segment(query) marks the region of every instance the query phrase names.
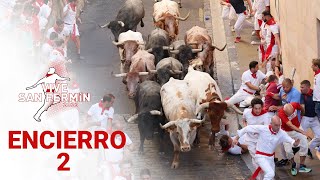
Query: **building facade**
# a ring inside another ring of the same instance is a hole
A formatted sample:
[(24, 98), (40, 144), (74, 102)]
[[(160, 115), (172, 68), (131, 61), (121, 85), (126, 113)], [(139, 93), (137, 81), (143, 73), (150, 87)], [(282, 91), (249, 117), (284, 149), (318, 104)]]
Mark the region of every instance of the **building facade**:
[(320, 57), (320, 10), (320, 0), (270, 0), (271, 13), (280, 26), (280, 31), (282, 51), (282, 60), (284, 68), (284, 75), (289, 78), (293, 68), (296, 68), (296, 71), (294, 79), (294, 83), (295, 87), (299, 87), (301, 81), (307, 79), (313, 84), (313, 74), (311, 67), (311, 60), (314, 58)]

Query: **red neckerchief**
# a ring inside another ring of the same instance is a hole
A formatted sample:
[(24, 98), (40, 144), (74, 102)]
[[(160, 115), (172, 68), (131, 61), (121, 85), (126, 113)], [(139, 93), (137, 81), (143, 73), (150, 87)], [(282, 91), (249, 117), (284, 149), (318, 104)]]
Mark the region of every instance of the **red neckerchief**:
[(252, 77), (256, 79), (257, 78), (257, 74), (255, 73), (250, 74), (252, 75)]
[(268, 112), (264, 110), (261, 110), (260, 114), (256, 114), (253, 112), (253, 108), (251, 112), (253, 116), (260, 116), (266, 113)]
[(316, 71), (314, 76), (318, 75), (320, 73), (320, 69), (317, 71)]
[(71, 3), (69, 4), (72, 10), (75, 11), (76, 5), (75, 3)]
[(313, 90), (312, 89), (308, 89), (310, 90), (306, 93), (308, 94), (303, 94), (304, 98), (304, 101), (308, 101), (307, 100), (308, 95), (310, 97), (314, 96), (313, 95)]
[(227, 152), (231, 147), (231, 145), (226, 146), (228, 147), (222, 148), (223, 153), (224, 152)]
[(54, 75), (52, 74), (48, 74), (47, 72), (46, 77), (52, 76), (50, 75)]
[(53, 47), (54, 45), (54, 41), (50, 40), (47, 40), (47, 44), (48, 44)]
[(272, 25), (276, 24), (276, 20), (275, 22), (274, 18), (272, 18), (265, 23), (270, 26), (271, 25)]
[(277, 133), (272, 130), (272, 126), (270, 125), (269, 124), (269, 129), (271, 133), (271, 134), (276, 135)]
[(62, 54), (64, 57), (64, 53), (63, 49), (58, 48), (54, 49), (56, 50)]
[(105, 110), (109, 110), (109, 108), (105, 108), (102, 103), (102, 101), (99, 102), (99, 107), (102, 108), (101, 115), (103, 114)]

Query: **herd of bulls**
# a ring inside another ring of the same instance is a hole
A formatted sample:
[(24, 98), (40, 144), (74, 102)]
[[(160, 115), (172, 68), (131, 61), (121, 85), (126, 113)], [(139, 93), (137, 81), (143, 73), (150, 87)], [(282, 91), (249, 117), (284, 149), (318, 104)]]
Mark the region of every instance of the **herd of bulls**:
[[(120, 74), (111, 74), (115, 77), (123, 77), (123, 83), (127, 86), (129, 98), (134, 99), (136, 106), (136, 114), (129, 118), (127, 122), (137, 121), (140, 134), (140, 138), (141, 142), (139, 152), (142, 153), (143, 149), (144, 140), (153, 138), (154, 128), (157, 126), (161, 141), (163, 139), (164, 129), (168, 131), (174, 147), (174, 157), (171, 168), (177, 168), (179, 163), (179, 152), (187, 152), (191, 150), (191, 145), (197, 137), (198, 127), (206, 120), (210, 120), (212, 126), (211, 130), (212, 134), (209, 140), (209, 146), (214, 145), (215, 134), (220, 130), (219, 124), (224, 115), (225, 110), (229, 107), (241, 114), (242, 112), (233, 105), (223, 101), (220, 90), (215, 80), (212, 78), (213, 74), (214, 56), (213, 52), (215, 48), (222, 52), (226, 46), (220, 49), (214, 46), (210, 37), (206, 29), (196, 26), (187, 31), (183, 40), (177, 40), (179, 21), (183, 21), (187, 19), (190, 13), (184, 18), (180, 17), (179, 8), (180, 0), (179, 4), (174, 1), (168, 0), (163, 0), (154, 4), (153, 9), (153, 18), (156, 28), (149, 34), (145, 44), (140, 32), (136, 32), (139, 22), (142, 28), (144, 26), (143, 19), (145, 15), (144, 6), (142, 0), (127, 0), (119, 11), (116, 19), (100, 27), (107, 27), (112, 31), (114, 38), (113, 44), (119, 49), (121, 63)], [(160, 144), (160, 152), (163, 152), (163, 143)]]

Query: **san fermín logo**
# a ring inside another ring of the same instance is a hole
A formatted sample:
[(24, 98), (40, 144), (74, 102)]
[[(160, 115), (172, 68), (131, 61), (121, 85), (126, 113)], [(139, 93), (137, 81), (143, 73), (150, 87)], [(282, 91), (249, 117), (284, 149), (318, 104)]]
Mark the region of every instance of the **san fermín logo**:
[(36, 121), (41, 122), (41, 115), (46, 111), (53, 105), (60, 103), (84, 102), (89, 102), (91, 98), (90, 93), (70, 93), (68, 87), (68, 83), (65, 83), (65, 81), (70, 81), (70, 77), (61, 77), (55, 73), (55, 68), (50, 67), (45, 77), (42, 78), (32, 86), (26, 88), (26, 90), (35, 89), (38, 85), (42, 85), (43, 93), (19, 93), (19, 102), (43, 102), (42, 106), (39, 108), (33, 117)]

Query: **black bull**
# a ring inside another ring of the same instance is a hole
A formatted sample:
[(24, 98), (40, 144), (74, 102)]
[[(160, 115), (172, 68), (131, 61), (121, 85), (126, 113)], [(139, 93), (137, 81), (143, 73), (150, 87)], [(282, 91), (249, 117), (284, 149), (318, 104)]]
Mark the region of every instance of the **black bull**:
[(160, 152), (163, 152), (163, 142), (164, 130), (160, 128), (159, 123), (165, 123), (165, 119), (161, 112), (162, 107), (160, 93), (161, 88), (159, 84), (153, 81), (145, 81), (140, 84), (137, 91), (137, 95), (135, 101), (136, 105), (137, 113), (128, 119), (128, 122), (131, 122), (137, 119), (138, 123), (138, 127), (140, 135), (140, 144), (139, 153), (144, 153), (144, 141), (145, 139), (149, 140), (153, 138), (154, 130), (156, 128), (159, 134), (160, 138)]

